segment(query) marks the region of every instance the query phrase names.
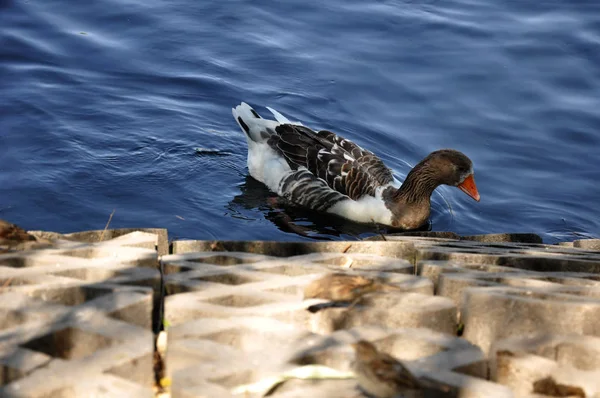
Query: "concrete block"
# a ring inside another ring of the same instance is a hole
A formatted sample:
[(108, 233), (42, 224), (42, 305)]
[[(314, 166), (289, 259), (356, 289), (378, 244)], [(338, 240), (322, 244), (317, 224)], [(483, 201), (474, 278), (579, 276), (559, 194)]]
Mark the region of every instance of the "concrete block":
[(600, 239), (587, 239), (583, 240), (577, 240), (573, 242), (573, 247), (588, 250), (596, 251), (600, 251)]
[(597, 288), (582, 287), (578, 288), (569, 286), (549, 292), (542, 289), (523, 289), (507, 287), (472, 288), (466, 290), (462, 308), (462, 320), (464, 324), (464, 338), (477, 345), (486, 353), (494, 341), (513, 336), (525, 336), (542, 332), (560, 334), (571, 333), (596, 336), (600, 335), (600, 302)]
[(356, 381), (352, 380), (337, 380), (333, 379), (325, 380), (309, 380), (291, 379), (278, 387), (270, 396), (274, 398), (296, 398), (317, 397), (340, 398), (364, 398), (365, 396), (357, 387)]
[(318, 326), (315, 331), (322, 333), (364, 325), (377, 325), (390, 328), (415, 327), (422, 327), (445, 333), (455, 334), (457, 324), (456, 305), (449, 300), (442, 297), (430, 296), (417, 293), (400, 293), (391, 292), (383, 294), (374, 293), (363, 296), (353, 308), (328, 308), (318, 312), (314, 321)]
[(491, 369), (491, 376), (493, 380), (508, 386), (519, 396), (530, 394), (534, 392), (542, 396), (555, 395), (549, 392), (562, 390), (570, 393), (563, 395), (593, 397), (600, 396), (600, 338), (588, 336), (539, 334), (531, 337), (515, 337), (502, 340), (495, 343), (492, 348)]
[(138, 231), (96, 243), (85, 243), (68, 240), (53, 240), (51, 246), (45, 249), (5, 253), (0, 255), (0, 271), (2, 275), (0, 286), (0, 397), (37, 397), (114, 396), (151, 397), (154, 378), (153, 362), (154, 340), (152, 328), (160, 324), (161, 282), (155, 235)]
[(260, 271), (294, 276), (326, 270), (343, 270), (393, 272), (413, 274), (414, 269), (411, 263), (406, 260), (369, 254), (356, 253), (352, 254), (321, 253), (293, 256), (283, 258), (241, 253), (217, 252), (213, 253), (196, 253), (178, 254), (161, 257), (164, 265), (165, 274), (179, 273), (183, 271), (212, 269), (224, 271), (231, 269), (226, 267), (235, 266), (236, 269), (250, 271)]
[[(171, 366), (169, 371), (173, 381), (172, 397), (198, 397), (216, 393), (220, 397), (232, 396), (232, 389), (243, 384), (250, 384), (295, 368), (308, 365), (324, 365), (340, 371), (348, 371), (354, 358), (350, 344), (361, 339), (369, 339), (376, 342), (379, 348), (406, 361), (411, 370), (420, 377), (445, 372), (450, 373), (445, 377), (452, 379), (455, 370), (466, 377), (460, 379), (459, 385), (465, 387), (476, 381), (470, 374), (479, 376), (487, 373), (487, 365), (481, 350), (461, 339), (424, 329), (388, 329), (370, 326), (338, 331), (326, 336), (322, 336), (299, 330), (287, 324), (260, 317), (230, 319), (208, 319), (189, 322), (173, 327), (169, 332), (168, 362)], [(355, 379), (340, 380), (287, 380), (273, 392), (273, 396), (324, 396), (324, 392), (345, 396), (357, 393)], [(244, 396), (257, 397), (263, 395), (250, 393)]]
[[(224, 242), (175, 241), (172, 254), (161, 258), (166, 289), (165, 316), (171, 325), (167, 361), (173, 382), (173, 397), (232, 396), (233, 388), (272, 377), (300, 366), (322, 365), (343, 373), (349, 370), (354, 356), (349, 344), (361, 338), (374, 342), (379, 348), (404, 361), (417, 377), (448, 387), (448, 396), (473, 397), (543, 396), (543, 387), (537, 392), (511, 389), (488, 379), (493, 344), (507, 337), (533, 335), (541, 329), (554, 333), (599, 334), (598, 316), (600, 253), (581, 248), (542, 244), (534, 234), (509, 234), (463, 237), (446, 234), (416, 234), (417, 236), (396, 235), (364, 242)], [(331, 272), (380, 277), (400, 288), (398, 292), (370, 293), (352, 303), (303, 298), (304, 286)], [(354, 380), (293, 380), (283, 382), (271, 396), (354, 396), (358, 391)], [(455, 337), (459, 315), (464, 323), (463, 340)], [(258, 393), (248, 393), (249, 397), (262, 396)], [(424, 396), (439, 396), (424, 391)]]
[[(450, 390), (446, 396), (460, 398), (479, 398), (483, 397), (490, 398), (516, 398), (520, 396), (514, 394), (508, 387), (482, 379), (467, 376), (454, 372), (442, 371), (433, 372), (427, 376), (427, 380), (440, 385), (445, 386)], [(446, 395), (442, 395), (437, 391), (433, 391), (424, 396), (427, 398), (434, 398)]]
[[(472, 265), (441, 261), (423, 261), (418, 263), (417, 270), (418, 274), (430, 278), (436, 286), (435, 294), (450, 298), (460, 309), (463, 305), (464, 291), (472, 287), (488, 287), (509, 286), (525, 290), (532, 289), (542, 290), (547, 293), (555, 292), (596, 297), (599, 278), (596, 274), (576, 272), (567, 273), (537, 272), (507, 267), (488, 265)], [(589, 287), (593, 289), (579, 289), (579, 287)], [(570, 290), (569, 285), (575, 288)]]
[(399, 242), (381, 242), (359, 241), (344, 242), (340, 241), (322, 242), (290, 242), (268, 241), (207, 241), (180, 240), (172, 242), (172, 254), (179, 254), (193, 252), (241, 252), (268, 255), (268, 256), (285, 257), (307, 254), (320, 253), (341, 253), (345, 254), (362, 253), (398, 258), (403, 258), (410, 261), (414, 256), (414, 246), (410, 240)]
[(379, 235), (367, 238), (366, 240), (377, 241), (389, 240), (393, 241), (404, 237), (413, 237), (428, 238), (450, 240), (460, 240), (461, 236), (453, 232), (445, 231), (412, 231), (410, 232), (403, 232), (397, 233), (387, 234), (383, 236)]
[(557, 272), (585, 272), (596, 273), (600, 272), (600, 257), (597, 252), (559, 246), (510, 243), (500, 243), (490, 244), (475, 242), (459, 241), (461, 242), (440, 242), (429, 244), (423, 242), (415, 243), (416, 257), (417, 262), (427, 260), (440, 260), (472, 264), (501, 265), (534, 271)]
[(494, 272), (498, 273), (517, 272), (525, 273), (526, 272), (515, 268), (492, 265), (464, 264), (459, 262), (445, 261), (421, 261), (417, 263), (416, 270), (417, 275), (430, 279), (434, 284), (434, 290), (438, 295), (440, 275), (444, 273), (465, 273), (483, 275)]
[(287, 322), (302, 328), (321, 331), (330, 330), (331, 326), (321, 329), (318, 325), (322, 315), (306, 311), (310, 305), (324, 303), (322, 299), (303, 301), (303, 290), (306, 285), (328, 273), (341, 271), (361, 275), (376, 275), (387, 280), (389, 284), (396, 286), (402, 292), (412, 292), (430, 295), (434, 292), (430, 280), (412, 276), (413, 266), (405, 260), (360, 253), (347, 254), (327, 253), (317, 253), (280, 258), (249, 254), (217, 252), (213, 253), (186, 253), (162, 257), (163, 267), (166, 271), (165, 284), (168, 295), (165, 300), (166, 318), (171, 326), (203, 317), (223, 318), (260, 315)]
[[(478, 347), (461, 338), (444, 333), (436, 332), (429, 328), (411, 328), (389, 329), (368, 326), (351, 329), (345, 332), (354, 335), (359, 335), (374, 342), (378, 350), (388, 353), (398, 359), (404, 361), (408, 361), (407, 365), (413, 373), (420, 377), (429, 377), (431, 373), (441, 370), (445, 370), (480, 378), (486, 378), (488, 373), (488, 366), (485, 355)], [(343, 331), (339, 331), (331, 336), (338, 334), (344, 335)]]
[(18, 397), (69, 396), (96, 383), (96, 379), (106, 374), (122, 379), (136, 385), (135, 390), (148, 392), (152, 382), (153, 373), (152, 368), (153, 340), (151, 331), (110, 318), (96, 311), (82, 311), (66, 314), (52, 323), (44, 322), (30, 322), (27, 327), (14, 329), (13, 336), (4, 332), (0, 348), (0, 362), (4, 374), (9, 376), (0, 388), (0, 396)]
[(168, 233), (166, 229), (156, 228), (124, 228), (122, 229), (92, 230), (63, 234), (54, 232), (40, 231), (29, 231), (29, 234), (42, 239), (53, 242), (58, 241), (69, 241), (89, 243), (95, 243), (112, 240), (116, 238), (138, 232), (145, 233), (154, 236), (153, 240), (147, 244), (139, 247), (144, 247), (154, 249), (160, 257), (169, 253), (169, 246)]
[(231, 319), (212, 319), (208, 318), (177, 325), (169, 329), (167, 360), (169, 364), (168, 371), (172, 378), (173, 396), (179, 396), (178, 390), (185, 397), (184, 390), (193, 390), (206, 384), (211, 384), (229, 390), (240, 384), (245, 384), (262, 379), (285, 369), (285, 362), (293, 349), (293, 344), (304, 340), (311, 332), (299, 330), (290, 325), (267, 318), (257, 317), (238, 317)]
[[(55, 247), (43, 250), (19, 252), (0, 254), (0, 265), (21, 268), (33, 267), (50, 264), (55, 265), (57, 271), (60, 267), (60, 260), (69, 257), (76, 259), (91, 259), (97, 261), (103, 259), (118, 262), (129, 263), (136, 266), (145, 266), (157, 268), (157, 251), (144, 246), (153, 245), (157, 238), (153, 235), (140, 232), (135, 232), (112, 240), (90, 244), (75, 242), (65, 246)], [(57, 260), (56, 256), (62, 256)]]
[(543, 276), (537, 274), (516, 272), (500, 273), (465, 272), (461, 273), (445, 273), (440, 275), (438, 282), (438, 287), (437, 294), (441, 296), (449, 298), (459, 307), (462, 305), (463, 294), (466, 289), (474, 287), (486, 287), (509, 286), (526, 289), (533, 288), (543, 288), (549, 291), (553, 289), (559, 289), (563, 286), (559, 284), (544, 280)]
[[(18, 290), (25, 292), (48, 289), (54, 291), (66, 301), (69, 294), (81, 295), (85, 293), (71, 293), (77, 290), (77, 286), (100, 281), (118, 285), (130, 285), (151, 288), (153, 293), (151, 305), (153, 309), (153, 319), (155, 329), (159, 326), (161, 305), (161, 279), (156, 249), (144, 247), (149, 245), (153, 247), (157, 236), (141, 232), (134, 232), (111, 240), (92, 244), (78, 243), (64, 247), (26, 252), (17, 252), (0, 255), (0, 269), (3, 275), (0, 292)], [(143, 316), (141, 311), (137, 317)], [(147, 324), (149, 320), (142, 321)]]
[(551, 273), (543, 273), (542, 275), (549, 281), (558, 283), (562, 285), (569, 286), (573, 285), (576, 286), (581, 286), (600, 287), (600, 274), (587, 273), (579, 272), (555, 272)]

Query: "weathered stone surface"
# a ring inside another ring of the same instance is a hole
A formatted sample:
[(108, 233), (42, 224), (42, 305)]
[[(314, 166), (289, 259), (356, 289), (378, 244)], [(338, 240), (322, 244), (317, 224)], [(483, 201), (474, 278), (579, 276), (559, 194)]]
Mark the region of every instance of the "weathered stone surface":
[[(40, 231), (29, 231), (29, 234), (48, 241), (63, 240), (90, 243), (94, 243), (112, 240), (116, 238), (136, 232), (143, 232), (149, 234), (154, 235), (154, 246), (159, 256), (166, 255), (169, 253), (169, 248), (168, 233), (166, 229), (154, 228), (124, 228), (120, 229), (94, 230), (62, 234), (54, 232)], [(150, 241), (143, 247), (152, 248), (152, 242)]]
[(583, 251), (557, 246), (545, 246), (541, 247), (529, 246), (519, 246), (515, 244), (497, 244), (493, 246), (480, 244), (476, 246), (475, 241), (468, 245), (453, 243), (447, 243), (425, 244), (420, 241), (416, 248), (416, 261), (435, 260), (451, 261), (468, 264), (503, 265), (527, 270), (553, 272), (587, 272), (596, 273), (600, 272), (600, 257), (597, 252)]
[(510, 286), (526, 289), (533, 288), (543, 288), (547, 292), (556, 289), (560, 289), (562, 285), (548, 281), (542, 275), (536, 275), (532, 273), (526, 274), (512, 272), (504, 273), (447, 273), (440, 275), (437, 293), (441, 296), (448, 297), (459, 307), (463, 304), (463, 297), (465, 292), (468, 288), (477, 287)]
[[(234, 389), (308, 366), (327, 366), (331, 371), (348, 372), (355, 355), (349, 344), (364, 338), (399, 359), (422, 381), (445, 386), (447, 397), (542, 397), (565, 388), (573, 393), (598, 394), (597, 337), (600, 333), (600, 254), (592, 240), (571, 245), (542, 245), (533, 234), (507, 234), (461, 237), (452, 233), (394, 234), (364, 242), (222, 242), (174, 241), (171, 255), (166, 255), (167, 236), (134, 230), (107, 230), (65, 235), (33, 232), (36, 240), (45, 239), (50, 245), (43, 250), (12, 251), (0, 254), (0, 396), (31, 397), (103, 395), (116, 396), (149, 396), (154, 374), (153, 369), (153, 333), (161, 327), (163, 303), (169, 348), (165, 359), (173, 397), (261, 397), (265, 390), (234, 395)], [(381, 278), (396, 289), (362, 295), (351, 303), (302, 298), (305, 286), (331, 272)], [(347, 373), (344, 379), (310, 380), (289, 379), (271, 392), (274, 397), (332, 396), (365, 397)], [(422, 396), (440, 396), (426, 388)], [(545, 340), (541, 333), (554, 334)]]
[[(451, 298), (460, 308), (462, 304), (463, 292), (470, 287), (497, 286), (511, 286), (525, 289), (532, 288), (543, 288), (545, 292), (564, 291), (566, 285), (579, 286), (600, 287), (600, 276), (596, 274), (577, 272), (573, 273), (547, 272), (537, 272), (507, 267), (491, 265), (467, 265), (455, 262), (437, 261), (420, 261), (417, 267), (417, 273), (432, 280), (435, 288), (435, 294)], [(584, 291), (578, 290), (576, 294), (584, 294)]]
[(399, 237), (414, 237), (435, 238), (439, 239), (460, 240), (461, 236), (453, 232), (423, 231), (415, 231), (413, 232), (408, 232), (394, 233), (383, 235), (378, 235), (370, 237), (365, 240), (375, 241), (386, 240), (395, 240)]
[[(477, 351), (463, 352), (457, 358), (471, 358), (463, 365), (449, 368), (440, 364), (443, 355), (448, 361), (454, 354), (441, 352), (429, 341), (418, 341), (395, 334), (391, 346), (387, 338), (369, 335), (368, 340), (376, 341), (380, 348), (403, 360), (420, 377), (447, 385), (456, 396), (522, 396), (501, 385), (487, 381), (490, 348), (499, 339), (536, 333), (540, 330), (557, 333), (599, 334), (597, 325), (600, 276), (595, 272), (600, 266), (598, 252), (576, 248), (541, 245), (534, 235), (505, 235), (467, 237), (476, 240), (456, 239), (453, 235), (436, 236), (394, 236), (374, 237), (370, 242), (286, 243), (280, 246), (272, 242), (173, 242), (174, 251), (182, 254), (163, 257), (167, 291), (173, 295), (166, 298), (166, 317), (186, 338), (172, 337), (172, 344), (179, 348), (173, 354), (180, 371), (173, 373), (174, 396), (202, 396), (208, 390), (230, 395), (233, 385), (247, 384), (289, 368), (290, 360), (277, 363), (276, 354), (264, 361), (259, 360), (229, 376), (221, 373), (212, 380), (199, 380), (193, 376), (209, 370), (216, 357), (233, 364), (253, 353), (269, 350), (268, 343), (253, 345), (249, 341), (271, 340), (279, 356), (291, 358), (294, 365), (321, 364), (340, 370), (347, 370), (353, 354), (347, 350), (348, 340), (339, 345), (333, 336), (357, 336), (357, 331), (377, 327), (387, 331), (418, 330), (438, 331), (448, 336), (457, 332), (477, 347)], [(334, 305), (323, 300), (302, 300), (302, 288), (325, 273), (331, 271), (377, 275), (394, 275), (394, 283), (402, 287), (402, 291), (367, 294), (354, 302)], [(356, 392), (350, 380), (295, 381), (285, 382), (272, 395), (281, 397), (312, 396), (326, 390), (330, 396), (353, 396)], [(222, 334), (212, 332), (210, 339), (218, 339), (210, 354), (193, 354), (207, 349), (204, 340), (190, 341), (192, 330), (200, 330), (200, 319), (216, 319), (230, 325)], [(288, 331), (258, 332), (232, 325), (247, 318), (275, 321), (292, 328)], [(329, 343), (322, 345), (314, 342), (315, 332)], [(228, 345), (228, 349), (220, 353), (219, 345)], [(427, 365), (429, 358), (437, 358), (438, 362)], [(302, 342), (312, 346), (302, 352)], [(261, 368), (261, 362), (268, 362), (271, 367)], [(278, 334), (290, 335), (287, 340), (279, 338)], [(319, 311), (306, 312), (308, 306)], [(530, 392), (526, 396), (544, 396)], [(367, 253), (377, 255), (370, 260)]]
[[(406, 361), (406, 365), (418, 376), (441, 377), (446, 382), (472, 392), (482, 387), (470, 387), (478, 382), (474, 377), (481, 377), (487, 374), (487, 366), (482, 352), (476, 347), (462, 340), (426, 329), (390, 329), (374, 327), (364, 327), (341, 330), (326, 336), (321, 336), (294, 328), (287, 324), (259, 317), (227, 319), (209, 319), (182, 324), (172, 328), (169, 333), (169, 347), (168, 356), (173, 382), (172, 397), (187, 396), (204, 396), (208, 391), (225, 396), (232, 396), (232, 389), (243, 384), (250, 384), (295, 368), (308, 365), (323, 365), (339, 371), (348, 371), (355, 356), (349, 344), (363, 338), (375, 341), (379, 349), (384, 350)], [(321, 396), (326, 391), (338, 396), (363, 396), (356, 392), (356, 381), (351, 380), (299, 381), (285, 382), (276, 389), (273, 396)], [(487, 391), (503, 392), (500, 396), (509, 396), (502, 387), (487, 383)], [(443, 376), (432, 376), (433, 370)], [(257, 393), (246, 396), (262, 396)], [(215, 366), (206, 366), (209, 361)]]
[[(566, 335), (550, 335), (541, 333), (531, 337), (514, 337), (496, 342), (492, 347), (491, 376), (493, 380), (508, 386), (514, 391), (517, 396), (529, 396), (534, 389), (541, 394), (554, 390), (557, 384), (563, 391), (569, 391), (571, 396), (600, 397), (600, 338), (588, 336)], [(555, 385), (549, 387), (549, 383)]]
[(600, 336), (600, 308), (599, 289), (586, 287), (572, 288), (573, 287), (558, 288), (548, 292), (543, 289), (521, 289), (509, 287), (490, 287), (488, 288), (473, 288), (465, 290), (465, 296), (461, 312), (464, 325), (464, 338), (477, 345), (486, 353), (494, 341), (513, 336), (529, 335), (541, 332), (558, 334), (573, 333), (583, 335)]
[(154, 235), (140, 232), (135, 232), (109, 240), (91, 244), (55, 238), (48, 249), (0, 254), (0, 352), (0, 397), (120, 396), (151, 397), (154, 379), (153, 362), (154, 341), (152, 327), (160, 324), (161, 280)]
[(600, 251), (600, 239), (587, 239), (585, 240), (577, 240), (573, 242), (573, 247), (587, 250)]
[(343, 253), (348, 254), (359, 253), (374, 254), (384, 256), (402, 258), (410, 260), (414, 255), (414, 247), (410, 241), (402, 242), (372, 242), (362, 241), (340, 242), (287, 242), (265, 241), (206, 241), (181, 240), (172, 242), (172, 254), (179, 254), (193, 252), (242, 252), (267, 255), (278, 257), (284, 257), (316, 253)]
[[(216, 241), (177, 241), (173, 243), (173, 253), (223, 251), (256, 253), (284, 257), (315, 252), (323, 252), (368, 253), (405, 259), (414, 264), (422, 260), (442, 260), (459, 262), (465, 264), (476, 264), (501, 265), (537, 271), (570, 272), (600, 272), (600, 252), (553, 245), (531, 244), (516, 242), (485, 242), (412, 236), (389, 235), (388, 241), (336, 242), (238, 242)], [(527, 235), (517, 235), (519, 239), (526, 240)], [(536, 240), (531, 235), (529, 240)], [(480, 238), (483, 240), (495, 238)]]
[(362, 297), (355, 306), (349, 309), (343, 308), (332, 308), (319, 311), (314, 320), (319, 326), (317, 332), (324, 333), (341, 329), (347, 329), (355, 326), (378, 325), (389, 328), (416, 327), (422, 327), (441, 332), (452, 334), (456, 331), (457, 324), (456, 305), (449, 300), (442, 297), (429, 296), (417, 293), (390, 293), (374, 293)]
[[(318, 299), (303, 301), (303, 290), (306, 285), (328, 273), (344, 271), (352, 274), (367, 275), (374, 272), (402, 292), (411, 292), (428, 295), (433, 294), (433, 286), (429, 280), (411, 275), (413, 267), (405, 260), (358, 253), (354, 254), (319, 253), (288, 257), (284, 259), (257, 255), (218, 252), (211, 255), (192, 253), (162, 257), (163, 266), (167, 273), (165, 280), (166, 289), (169, 294), (188, 292), (169, 296), (165, 299), (166, 319), (173, 325), (202, 317), (221, 318), (244, 316), (266, 316), (291, 323), (300, 327), (322, 332), (335, 329), (335, 317), (329, 318), (323, 314), (347, 312), (345, 308), (334, 308), (312, 313), (306, 307), (326, 302)], [(348, 322), (360, 322), (360, 316), (356, 314), (348, 318)], [(390, 309), (380, 308), (385, 312), (390, 313)]]
[(347, 380), (337, 380), (333, 379), (325, 380), (309, 380), (291, 379), (280, 385), (270, 396), (274, 398), (296, 398), (317, 397), (340, 398), (363, 398), (366, 396), (357, 388), (356, 381), (351, 379)]
[(299, 274), (316, 273), (310, 269), (320, 269), (321, 271), (350, 270), (413, 273), (413, 267), (411, 263), (402, 259), (371, 254), (355, 253), (351, 254), (345, 253), (319, 253), (290, 256), (283, 258), (235, 252), (211, 252), (207, 253), (192, 253), (178, 254), (162, 257), (166, 274), (196, 269), (203, 270), (211, 269), (225, 273), (230, 271), (232, 265), (237, 269), (282, 274), (288, 273), (293, 276)]
[(54, 309), (61, 317), (42, 317), (0, 332), (0, 365), (2, 369), (4, 386), (0, 388), (0, 396), (20, 396), (25, 397), (48, 396), (55, 391), (64, 390), (78, 391), (95, 383), (94, 379), (106, 373), (137, 385), (140, 390), (151, 388), (153, 375), (152, 366), (153, 340), (151, 330), (119, 321), (89, 306), (76, 308), (69, 311), (57, 305)]
[(417, 263), (416, 270), (417, 275), (430, 279), (434, 284), (434, 288), (435, 294), (439, 294), (440, 277), (442, 274), (453, 273), (467, 273), (470, 275), (486, 275), (492, 272), (508, 273), (511, 272), (523, 273), (524, 271), (509, 267), (490, 265), (464, 264), (458, 262), (446, 261), (421, 261)]

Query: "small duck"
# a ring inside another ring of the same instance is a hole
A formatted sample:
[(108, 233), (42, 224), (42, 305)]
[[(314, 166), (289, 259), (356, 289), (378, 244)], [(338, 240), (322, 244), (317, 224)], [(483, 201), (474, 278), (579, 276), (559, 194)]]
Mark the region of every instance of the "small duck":
[(247, 139), (248, 147), (247, 163), (250, 175), (267, 186), (271, 190), (295, 205), (322, 212), (334, 214), (359, 223), (375, 223), (402, 229), (415, 229), (426, 223), (430, 215), (430, 197), (436, 188), (443, 184), (457, 187), (478, 202), (480, 198), (475, 182), (472, 162), (468, 157), (456, 150), (444, 149), (432, 152), (411, 170), (402, 184), (394, 178), (392, 172), (379, 157), (349, 140), (326, 130), (314, 131), (298, 122), (292, 122), (275, 110), (267, 107), (276, 120), (263, 119), (250, 105), (243, 102), (231, 111)]

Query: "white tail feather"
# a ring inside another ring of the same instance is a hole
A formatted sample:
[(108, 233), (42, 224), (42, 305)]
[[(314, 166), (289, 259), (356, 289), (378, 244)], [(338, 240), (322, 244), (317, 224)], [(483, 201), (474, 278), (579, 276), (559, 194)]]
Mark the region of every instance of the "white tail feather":
[(292, 124), (298, 125), (302, 125), (302, 123), (298, 122), (293, 122), (288, 119), (275, 109), (268, 107), (266, 107), (274, 116), (277, 121), (281, 123)]
[(240, 127), (252, 141), (258, 142), (265, 141), (271, 135), (273, 130), (281, 123), (273, 120), (264, 119), (251, 107), (247, 103), (243, 102), (235, 108), (232, 108), (232, 114)]

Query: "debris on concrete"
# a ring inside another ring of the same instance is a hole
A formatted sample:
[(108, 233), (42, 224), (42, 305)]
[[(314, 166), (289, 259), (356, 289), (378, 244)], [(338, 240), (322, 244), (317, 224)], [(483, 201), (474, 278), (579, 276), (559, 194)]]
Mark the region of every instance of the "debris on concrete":
[[(356, 358), (352, 345), (363, 339), (401, 363), (424, 386), (441, 386), (434, 394), (424, 388), (415, 392), (418, 396), (479, 397), (600, 397), (600, 246), (595, 239), (546, 246), (534, 234), (499, 234), (462, 237), (450, 232), (389, 235), (359, 242), (282, 242), (174, 241), (170, 245), (166, 229), (99, 230), (67, 234), (23, 230), (7, 222), (0, 225), (0, 397), (71, 397), (75, 396), (180, 397), (367, 397), (352, 371)], [(342, 281), (363, 281), (341, 295), (331, 289), (334, 274)], [(318, 294), (310, 294), (313, 285), (319, 284)]]

